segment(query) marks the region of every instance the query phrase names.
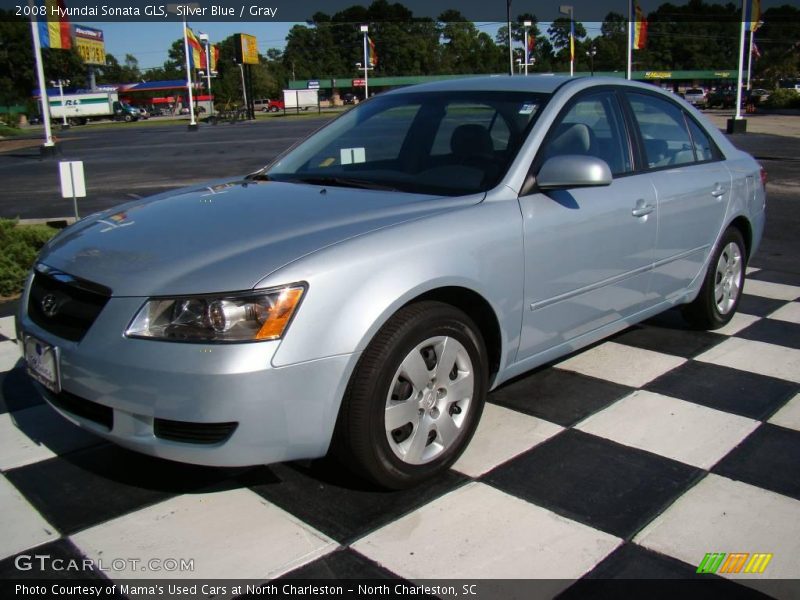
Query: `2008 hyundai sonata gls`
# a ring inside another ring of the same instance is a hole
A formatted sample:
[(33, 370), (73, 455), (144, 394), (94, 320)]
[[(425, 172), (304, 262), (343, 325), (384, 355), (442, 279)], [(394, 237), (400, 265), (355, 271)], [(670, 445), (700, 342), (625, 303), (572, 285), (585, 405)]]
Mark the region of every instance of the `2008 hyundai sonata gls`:
[(181, 461), (212, 465), (245, 465), (323, 456), (332, 448), (360, 473), (387, 487), (409, 486), (448, 467), (466, 447), (478, 423), (487, 391), (508, 379), (681, 303), (693, 323), (715, 329), (731, 319), (741, 295), (746, 261), (758, 246), (764, 223), (763, 171), (751, 157), (737, 150), (690, 105), (651, 86), (610, 79), (515, 78), (486, 77), (430, 84), (386, 93), (347, 112), (258, 173), (228, 183), (167, 193), (85, 219), (62, 233), (44, 248), (27, 285), (18, 324), (29, 370), (50, 403), (67, 418), (130, 449)]

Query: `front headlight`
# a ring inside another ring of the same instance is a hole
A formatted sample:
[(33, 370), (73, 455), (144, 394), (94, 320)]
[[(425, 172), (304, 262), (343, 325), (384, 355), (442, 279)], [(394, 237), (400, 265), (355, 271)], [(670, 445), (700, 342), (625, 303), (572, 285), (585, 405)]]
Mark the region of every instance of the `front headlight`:
[(193, 342), (218, 342), (274, 340), (282, 337), (305, 291), (305, 287), (299, 283), (284, 287), (227, 295), (193, 296), (149, 299), (139, 311), (126, 332), (126, 336), (130, 337)]

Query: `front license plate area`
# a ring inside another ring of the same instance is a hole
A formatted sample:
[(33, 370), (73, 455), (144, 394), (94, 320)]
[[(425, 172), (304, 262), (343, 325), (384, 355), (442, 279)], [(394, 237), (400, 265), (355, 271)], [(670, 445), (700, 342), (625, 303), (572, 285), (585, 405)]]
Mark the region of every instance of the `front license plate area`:
[(24, 353), (28, 374), (53, 393), (60, 393), (61, 389), (58, 348), (41, 341), (31, 336), (25, 336), (24, 341)]

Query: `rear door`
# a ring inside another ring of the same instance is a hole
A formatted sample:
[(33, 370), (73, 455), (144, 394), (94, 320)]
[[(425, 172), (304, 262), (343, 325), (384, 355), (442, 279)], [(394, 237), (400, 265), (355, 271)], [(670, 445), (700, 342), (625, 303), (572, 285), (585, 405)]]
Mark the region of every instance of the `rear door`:
[(662, 96), (639, 91), (626, 93), (636, 126), (645, 165), (657, 193), (659, 227), (655, 250), (651, 292), (661, 297), (680, 295), (700, 272), (722, 227), (731, 194), (731, 175), (724, 165), (722, 155), (706, 132), (682, 107)]

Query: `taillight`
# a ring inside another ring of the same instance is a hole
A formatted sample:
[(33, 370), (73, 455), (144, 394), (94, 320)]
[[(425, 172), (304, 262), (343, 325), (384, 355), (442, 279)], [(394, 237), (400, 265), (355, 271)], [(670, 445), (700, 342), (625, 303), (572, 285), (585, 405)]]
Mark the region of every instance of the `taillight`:
[(760, 175), (761, 181), (763, 186), (766, 186), (767, 180), (767, 173), (763, 166), (760, 166)]

